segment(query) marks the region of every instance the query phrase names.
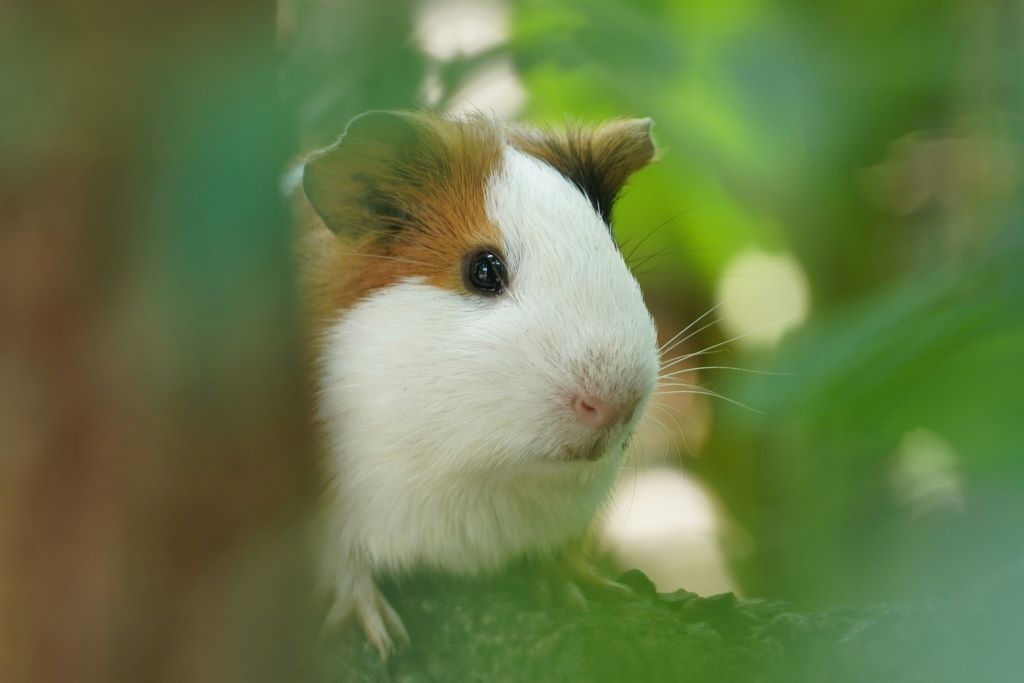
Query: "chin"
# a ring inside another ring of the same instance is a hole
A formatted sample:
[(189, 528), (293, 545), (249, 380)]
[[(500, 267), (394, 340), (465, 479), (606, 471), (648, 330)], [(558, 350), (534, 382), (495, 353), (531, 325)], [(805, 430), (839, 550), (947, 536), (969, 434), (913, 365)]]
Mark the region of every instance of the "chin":
[(623, 443), (621, 439), (603, 439), (595, 443), (567, 446), (560, 450), (557, 457), (559, 461), (574, 463), (595, 463), (604, 461), (615, 457), (622, 452)]

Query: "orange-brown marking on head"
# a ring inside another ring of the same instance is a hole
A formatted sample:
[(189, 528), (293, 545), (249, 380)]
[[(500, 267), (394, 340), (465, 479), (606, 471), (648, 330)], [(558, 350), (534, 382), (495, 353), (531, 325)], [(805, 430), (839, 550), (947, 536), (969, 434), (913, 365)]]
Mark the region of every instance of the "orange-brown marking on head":
[(454, 121), (423, 113), (370, 112), (354, 120), (338, 143), (312, 156), (306, 163), (303, 185), (308, 202), (298, 202), (299, 222), (306, 227), (300, 237), (301, 270), (317, 330), (369, 294), (405, 278), (419, 277), (429, 284), (455, 291), (463, 291), (462, 264), (465, 254), (480, 246), (499, 247), (499, 233), (485, 213), (485, 184), (502, 157), (503, 134), (497, 123), (483, 118)]

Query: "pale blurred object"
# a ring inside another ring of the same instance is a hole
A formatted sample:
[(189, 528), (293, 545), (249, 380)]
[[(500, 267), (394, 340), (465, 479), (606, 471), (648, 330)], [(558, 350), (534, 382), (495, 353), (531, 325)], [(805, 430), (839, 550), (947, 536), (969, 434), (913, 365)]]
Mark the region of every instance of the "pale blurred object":
[(966, 503), (959, 457), (951, 444), (939, 434), (924, 428), (918, 428), (907, 433), (901, 441), (889, 478), (889, 482), (894, 498), (909, 510), (912, 516), (918, 516), (939, 510), (965, 510)]
[[(444, 108), (447, 112), (456, 116), (481, 113), (503, 119), (515, 118), (521, 111), (526, 100), (526, 91), (511, 59), (503, 54), (485, 54), (505, 45), (508, 39), (509, 27), (508, 9), (504, 3), (493, 0), (429, 0), (423, 3), (415, 17), (414, 35), (416, 44), (429, 60), (425, 76), (420, 87), (419, 100), (428, 106)], [(481, 56), (480, 62), (475, 64), (454, 83), (446, 84), (441, 74), (444, 64)]]
[(518, 115), (526, 100), (526, 92), (510, 59), (500, 58), (475, 71), (451, 98), (448, 108), (449, 114), (462, 115), (480, 112), (502, 119), (511, 119)]
[(428, 56), (440, 61), (446, 61), (459, 57), (472, 56), (503, 44), (508, 38), (508, 12), (504, 3), (493, 0), (430, 0), (424, 2), (415, 19), (414, 35), (417, 43)]
[(871, 197), (879, 207), (896, 214), (909, 214), (935, 205), (956, 213), (979, 200), (1005, 195), (1018, 187), (1021, 175), (1020, 152), (1009, 140), (999, 140), (975, 134), (950, 130), (916, 131), (896, 140), (889, 145), (888, 154), (881, 163), (864, 171), (864, 181)]
[(683, 588), (704, 595), (708, 595), (737, 590), (719, 544), (720, 517), (713, 500), (700, 484), (675, 468), (659, 467), (639, 471), (627, 470), (615, 491), (601, 534), (602, 544), (621, 568), (639, 568), (653, 581), (659, 591), (668, 592)]
[(735, 337), (735, 343), (748, 348), (775, 345), (786, 332), (801, 325), (807, 317), (810, 305), (810, 292), (807, 277), (797, 260), (788, 253), (773, 254), (753, 248), (741, 252), (728, 263), (719, 281), (717, 295), (722, 325), (729, 337)]
[(902, 233), (895, 243), (904, 264), (923, 269), (929, 268), (936, 260), (948, 260), (968, 253), (988, 240), (1000, 207), (1019, 193), (1022, 176), (1021, 156), (1024, 151), (1011, 139), (1001, 139), (985, 132), (966, 128), (916, 131), (899, 138), (888, 145), (886, 157), (878, 164), (863, 170), (861, 175), (864, 191), (869, 201), (896, 221), (896, 227)]

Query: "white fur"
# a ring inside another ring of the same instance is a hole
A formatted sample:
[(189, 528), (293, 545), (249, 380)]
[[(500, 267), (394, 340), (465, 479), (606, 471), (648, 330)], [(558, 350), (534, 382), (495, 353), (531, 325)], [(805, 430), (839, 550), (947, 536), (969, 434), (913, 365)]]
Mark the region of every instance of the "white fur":
[[(655, 330), (640, 293), (606, 227), (585, 197), (551, 166), (508, 147), (501, 166), (488, 181), (486, 210), (499, 232), (510, 280), (506, 293), (494, 298), (446, 291), (412, 278), (373, 294), (340, 317), (324, 337), (319, 413), (328, 433), (331, 482), (328, 571), (341, 603), (354, 600), (372, 575), (423, 567), (468, 574), (494, 570), (518, 555), (551, 552), (580, 536), (603, 504), (621, 467), (622, 443), (654, 388), (657, 368)], [(577, 424), (569, 403), (580, 392), (617, 399), (632, 396), (641, 403), (632, 422), (602, 439)], [(598, 448), (605, 454), (595, 461), (574, 457)]]

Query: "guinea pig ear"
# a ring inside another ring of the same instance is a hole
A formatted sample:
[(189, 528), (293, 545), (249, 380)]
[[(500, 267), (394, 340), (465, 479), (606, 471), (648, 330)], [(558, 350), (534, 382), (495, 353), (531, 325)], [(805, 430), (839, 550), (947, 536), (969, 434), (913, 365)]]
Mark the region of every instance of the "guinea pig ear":
[(408, 219), (407, 208), (401, 203), (401, 195), (396, 186), (410, 175), (408, 170), (428, 144), (430, 126), (421, 115), (407, 112), (370, 111), (351, 120), (342, 136), (333, 144), (312, 154), (304, 163), (302, 185), (308, 201), (330, 230), (336, 233), (400, 227)]
[(647, 118), (617, 120), (595, 127), (571, 127), (561, 132), (520, 129), (512, 133), (512, 144), (525, 152), (541, 159), (555, 168), (576, 185), (589, 200), (605, 222), (610, 226), (612, 207), (622, 188), (633, 173), (647, 165), (654, 159), (656, 151), (651, 135), (652, 120)]

